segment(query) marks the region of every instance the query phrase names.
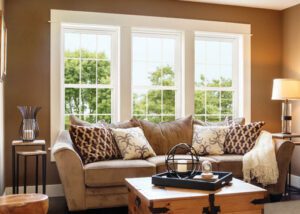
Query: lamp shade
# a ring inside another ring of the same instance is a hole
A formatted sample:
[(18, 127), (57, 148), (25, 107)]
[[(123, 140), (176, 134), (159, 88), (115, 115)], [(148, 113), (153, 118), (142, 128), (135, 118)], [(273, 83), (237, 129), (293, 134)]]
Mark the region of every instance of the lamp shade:
[(295, 100), (300, 99), (300, 81), (295, 79), (274, 79), (273, 81), (272, 100)]

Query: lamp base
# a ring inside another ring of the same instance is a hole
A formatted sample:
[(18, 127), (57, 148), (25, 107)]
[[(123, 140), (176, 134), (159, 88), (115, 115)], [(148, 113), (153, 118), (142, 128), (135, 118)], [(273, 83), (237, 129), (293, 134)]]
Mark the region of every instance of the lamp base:
[(288, 100), (285, 100), (282, 104), (282, 119), (281, 117), (282, 123), (282, 133), (285, 134), (290, 134), (293, 132), (291, 131), (292, 125), (292, 107), (291, 102), (290, 104)]

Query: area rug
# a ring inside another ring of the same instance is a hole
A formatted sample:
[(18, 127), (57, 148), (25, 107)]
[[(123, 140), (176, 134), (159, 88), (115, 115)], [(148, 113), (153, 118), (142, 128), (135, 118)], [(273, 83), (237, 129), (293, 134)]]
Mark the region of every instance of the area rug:
[(288, 201), (273, 203), (268, 203), (264, 205), (264, 214), (299, 214), (300, 212), (300, 200), (295, 200), (293, 201)]

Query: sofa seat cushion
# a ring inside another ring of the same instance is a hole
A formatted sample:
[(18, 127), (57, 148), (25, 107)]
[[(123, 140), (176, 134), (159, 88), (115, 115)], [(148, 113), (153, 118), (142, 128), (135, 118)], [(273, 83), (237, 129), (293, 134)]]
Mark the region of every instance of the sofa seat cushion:
[(232, 172), (234, 177), (239, 178), (243, 178), (242, 165), (243, 155), (237, 155), (223, 154), (225, 155), (213, 156), (208, 156), (218, 162), (218, 169), (219, 171)]
[[(165, 161), (166, 157), (165, 155), (159, 155), (161, 156), (152, 157), (147, 159), (147, 161), (148, 161), (156, 166), (156, 169), (157, 173), (161, 173), (166, 171), (167, 170), (165, 165)], [(212, 164), (213, 170), (217, 170), (218, 168), (217, 161), (216, 161), (208, 156), (203, 156), (199, 157), (201, 163), (206, 160), (210, 161)], [(178, 155), (175, 157), (180, 158), (191, 159), (191, 156), (189, 155)], [(189, 166), (188, 167), (189, 169)]]
[(86, 186), (91, 187), (119, 186), (125, 185), (125, 178), (138, 177), (143, 177), (152, 176), (156, 171), (155, 165), (145, 160), (121, 160), (116, 160), (102, 161), (88, 164), (84, 166), (85, 182)]

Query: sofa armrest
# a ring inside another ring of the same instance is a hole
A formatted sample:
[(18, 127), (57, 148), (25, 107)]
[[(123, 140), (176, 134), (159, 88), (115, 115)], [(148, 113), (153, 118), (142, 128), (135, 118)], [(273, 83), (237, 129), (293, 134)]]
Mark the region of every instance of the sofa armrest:
[(52, 154), (54, 155), (60, 178), (63, 186), (66, 199), (67, 201), (69, 211), (85, 210), (86, 206), (85, 202), (86, 202), (85, 198), (86, 190), (84, 176), (83, 164), (81, 159), (77, 152), (74, 150), (72, 141), (68, 132), (63, 130), (58, 136), (52, 149)]
[(292, 156), (295, 145), (290, 141), (275, 139), (276, 158), (279, 171), (279, 176), (278, 181), (277, 183), (273, 185), (269, 185), (267, 188), (270, 194), (274, 194), (275, 195), (284, 193), (285, 189), (286, 180), (289, 168), (289, 166)]

